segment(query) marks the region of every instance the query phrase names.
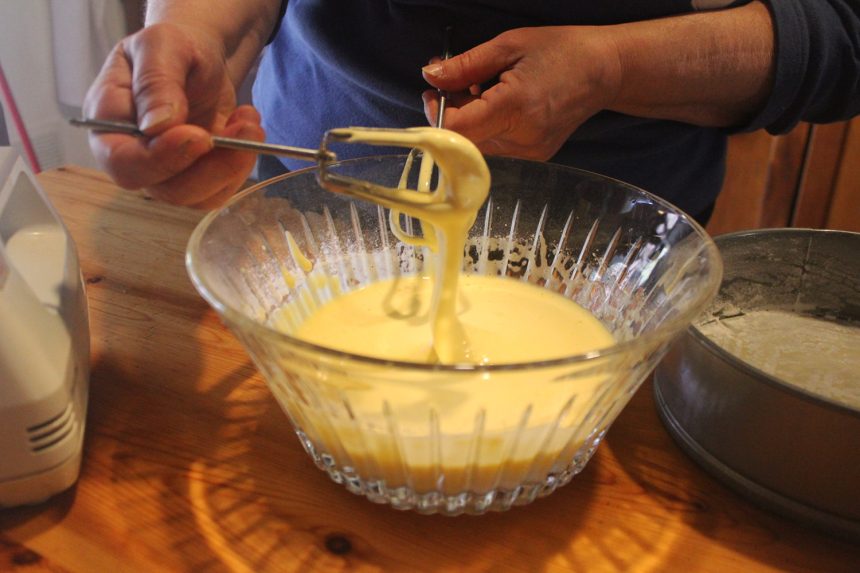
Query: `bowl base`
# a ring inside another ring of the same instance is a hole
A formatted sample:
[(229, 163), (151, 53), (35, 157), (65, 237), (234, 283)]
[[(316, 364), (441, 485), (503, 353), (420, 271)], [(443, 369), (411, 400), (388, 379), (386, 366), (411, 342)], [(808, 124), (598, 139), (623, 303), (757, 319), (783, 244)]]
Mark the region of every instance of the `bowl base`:
[(466, 514), (479, 515), (492, 511), (500, 512), (508, 510), (512, 507), (526, 505), (541, 497), (547, 496), (570, 481), (574, 476), (582, 471), (597, 448), (605, 432), (601, 432), (588, 442), (574, 457), (571, 463), (563, 471), (550, 473), (541, 481), (525, 482), (514, 488), (498, 488), (483, 492), (466, 491), (450, 494), (439, 491), (419, 492), (407, 486), (390, 486), (383, 480), (363, 479), (353, 468), (339, 465), (330, 454), (320, 451), (302, 431), (296, 430), (297, 435), (304, 448), (319, 468), (326, 472), (334, 482), (345, 486), (348, 491), (365, 497), (374, 503), (386, 504), (397, 510), (412, 510), (425, 515), (437, 514), (451, 516)]

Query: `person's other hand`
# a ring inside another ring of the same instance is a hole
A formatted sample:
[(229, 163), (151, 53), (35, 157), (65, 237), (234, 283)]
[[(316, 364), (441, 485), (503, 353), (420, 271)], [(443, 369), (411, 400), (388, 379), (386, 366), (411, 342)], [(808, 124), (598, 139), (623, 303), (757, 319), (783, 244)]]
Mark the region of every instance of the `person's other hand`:
[(265, 137), (257, 111), (251, 106), (236, 107), (235, 87), (226, 67), (223, 51), (216, 39), (196, 30), (169, 24), (154, 24), (123, 40), (114, 48), (87, 94), (84, 104), (84, 116), (102, 119), (136, 122), (148, 137), (143, 138), (120, 134), (91, 132), (90, 145), (98, 163), (122, 188), (144, 188), (155, 198), (176, 204), (205, 208), (217, 206), (231, 196), (244, 182), (254, 165), (255, 155), (245, 152), (212, 148), (209, 134), (263, 141)]
[[(443, 127), (459, 132), (474, 142), (483, 153), (542, 160), (551, 158), (567, 139), (585, 120), (611, 103), (620, 77), (620, 63), (612, 42), (601, 39), (599, 27), (541, 27), (516, 29), (501, 34), (492, 40), (445, 61), (435, 61), (423, 69), (424, 77), (432, 86), (450, 92)], [(434, 89), (423, 93), (425, 116), (434, 125), (438, 106), (438, 94)], [(482, 91), (479, 86), (489, 82), (490, 86)]]

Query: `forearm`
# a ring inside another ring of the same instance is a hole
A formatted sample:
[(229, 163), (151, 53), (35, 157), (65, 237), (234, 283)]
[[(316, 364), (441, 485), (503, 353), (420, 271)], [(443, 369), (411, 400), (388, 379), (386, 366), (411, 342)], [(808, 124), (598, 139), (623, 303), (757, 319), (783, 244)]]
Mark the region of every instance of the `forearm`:
[(706, 126), (732, 126), (740, 124), (752, 117), (765, 104), (772, 85), (774, 69), (774, 36), (770, 13), (761, 2), (756, 1), (742, 7), (614, 26), (607, 28), (618, 53), (618, 83), (614, 98), (607, 107), (612, 110), (631, 115), (679, 121)]
[(147, 25), (158, 23), (169, 23), (201, 31), (217, 39), (223, 45), (223, 53), (233, 84), (238, 86), (247, 74), (272, 32), (277, 21), (281, 0), (149, 0), (147, 3), (145, 21)]

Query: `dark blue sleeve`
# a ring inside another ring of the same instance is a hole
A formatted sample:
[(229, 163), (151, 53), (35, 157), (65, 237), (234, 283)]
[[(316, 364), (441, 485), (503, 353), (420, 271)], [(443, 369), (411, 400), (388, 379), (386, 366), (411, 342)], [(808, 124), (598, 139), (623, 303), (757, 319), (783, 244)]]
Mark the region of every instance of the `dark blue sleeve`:
[(849, 119), (860, 113), (860, 0), (767, 0), (773, 18), (775, 31), (775, 76), (772, 92), (764, 108), (741, 130), (748, 131), (764, 128), (772, 134), (787, 133), (800, 121), (823, 123)]

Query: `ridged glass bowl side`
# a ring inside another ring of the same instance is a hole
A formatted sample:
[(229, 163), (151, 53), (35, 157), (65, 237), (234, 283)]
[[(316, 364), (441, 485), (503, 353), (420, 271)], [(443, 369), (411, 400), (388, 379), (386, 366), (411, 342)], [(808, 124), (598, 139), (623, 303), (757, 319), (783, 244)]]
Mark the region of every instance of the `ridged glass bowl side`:
[[(324, 192), (317, 185), (312, 170), (299, 172), (255, 186), (203, 220), (189, 243), (188, 267), (195, 285), (245, 345), (315, 463), (351, 491), (397, 508), (452, 515), (506, 509), (552, 492), (581, 471), (615, 418), (666, 350), (669, 341), (691, 322), (717, 291), (722, 270), (717, 250), (702, 229), (676, 208), (632, 186), (575, 169), (518, 160), (490, 159), (493, 182), (490, 198), (479, 214), (464, 252), (463, 272), (526, 281), (559, 293), (590, 310), (619, 341), (611, 347), (543, 362), (487, 366), (446, 366), (386, 361), (311, 345), (289, 335), (314, 310), (337, 295), (379, 280), (422, 273), (429, 254), (424, 249), (403, 244), (390, 233), (387, 209)], [(334, 167), (345, 174), (389, 185), (397, 184), (404, 158), (390, 156), (349, 161)], [(419, 223), (405, 219), (402, 226), (418, 231)]]

